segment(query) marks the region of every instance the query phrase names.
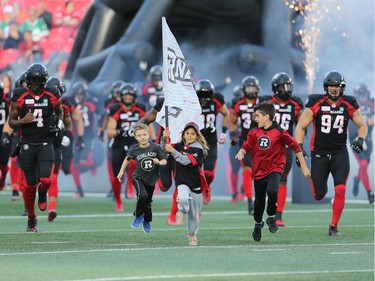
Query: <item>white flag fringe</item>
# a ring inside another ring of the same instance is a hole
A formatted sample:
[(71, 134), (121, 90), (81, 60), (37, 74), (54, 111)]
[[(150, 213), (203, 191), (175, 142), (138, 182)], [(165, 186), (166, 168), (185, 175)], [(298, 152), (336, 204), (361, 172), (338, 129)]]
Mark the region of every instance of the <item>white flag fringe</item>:
[(165, 100), (162, 108), (156, 117), (156, 121), (165, 129), (165, 106), (168, 106), (168, 121), (170, 133), (170, 137), (172, 144), (181, 141), (181, 134), (185, 125), (190, 122), (194, 122), (198, 124), (199, 128), (203, 129), (203, 116), (201, 113), (201, 107), (193, 84), (190, 70), (179, 46), (174, 36), (168, 26), (164, 16), (162, 19), (162, 33), (163, 55), (163, 89)]

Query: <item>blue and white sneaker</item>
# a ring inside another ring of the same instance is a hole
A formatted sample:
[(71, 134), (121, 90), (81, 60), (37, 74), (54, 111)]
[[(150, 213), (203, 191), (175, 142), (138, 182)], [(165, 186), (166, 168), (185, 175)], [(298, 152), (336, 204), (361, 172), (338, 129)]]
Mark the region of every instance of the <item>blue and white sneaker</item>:
[(131, 225), (132, 228), (140, 228), (141, 225), (143, 221), (144, 215), (142, 214), (141, 216), (137, 217), (135, 217), (135, 218)]
[(151, 231), (151, 226), (150, 222), (143, 221), (143, 229), (145, 233), (150, 233)]

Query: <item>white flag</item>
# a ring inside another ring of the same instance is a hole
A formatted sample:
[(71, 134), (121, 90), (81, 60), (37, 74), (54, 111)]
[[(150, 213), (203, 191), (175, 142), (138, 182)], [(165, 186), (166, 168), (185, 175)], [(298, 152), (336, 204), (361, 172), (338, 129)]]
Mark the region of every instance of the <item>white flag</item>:
[(181, 134), (185, 125), (190, 122), (194, 122), (198, 124), (199, 128), (203, 129), (203, 116), (201, 113), (201, 107), (193, 84), (190, 70), (178, 44), (174, 36), (167, 25), (165, 17), (162, 17), (162, 33), (163, 55), (163, 89), (165, 100), (162, 108), (156, 118), (156, 122), (165, 128), (165, 106), (168, 106), (168, 118), (171, 142), (174, 143), (181, 141)]

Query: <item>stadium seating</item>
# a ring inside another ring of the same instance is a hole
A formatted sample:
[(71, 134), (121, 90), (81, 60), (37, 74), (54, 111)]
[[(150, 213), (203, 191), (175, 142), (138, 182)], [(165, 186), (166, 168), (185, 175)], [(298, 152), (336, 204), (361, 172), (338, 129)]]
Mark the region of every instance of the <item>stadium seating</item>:
[(6, 68), (9, 64), (17, 61), (19, 55), (19, 51), (14, 49), (6, 49), (0, 51), (0, 69), (2, 68)]

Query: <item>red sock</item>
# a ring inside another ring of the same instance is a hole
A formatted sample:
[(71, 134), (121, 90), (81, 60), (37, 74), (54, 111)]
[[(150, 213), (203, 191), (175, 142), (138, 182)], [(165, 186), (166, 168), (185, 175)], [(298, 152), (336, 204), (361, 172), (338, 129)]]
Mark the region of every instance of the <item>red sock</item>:
[(50, 188), (48, 190), (48, 196), (51, 197), (57, 197), (58, 195), (58, 184), (57, 180), (58, 174), (54, 173), (53, 172), (51, 179), (52, 180), (51, 183)]
[(371, 190), (369, 178), (368, 171), (367, 173), (368, 167), (368, 163), (366, 159), (363, 159), (358, 161), (359, 163), (359, 178), (362, 182), (367, 192), (370, 192)]
[(79, 168), (75, 166), (72, 166), (71, 169), (71, 173), (73, 178), (74, 184), (75, 182), (76, 187), (81, 187), (80, 174)]
[(176, 214), (178, 210), (178, 205), (177, 201), (178, 189), (176, 188), (175, 187), (172, 198), (172, 203), (171, 207), (170, 214), (169, 216), (175, 218)]
[(287, 197), (287, 186), (280, 186), (282, 185), (278, 186), (278, 190), (277, 207), (277, 212), (283, 212), (285, 205)]
[(252, 170), (248, 168), (243, 168), (243, 186), (245, 194), (248, 199), (250, 199), (253, 197), (253, 193), (252, 176)]
[(136, 163), (133, 159), (132, 161), (130, 161), (128, 168), (126, 172), (127, 176), (127, 191), (128, 195), (130, 195), (134, 194), (134, 187), (132, 181), (132, 175), (134, 172), (136, 168)]
[(232, 191), (233, 193), (237, 193), (238, 191), (238, 180), (239, 176), (238, 173), (231, 172), (230, 179), (231, 177), (231, 185)]
[(110, 183), (112, 184), (116, 178), (113, 172), (112, 162), (113, 161), (109, 160), (107, 162), (107, 167)]
[(56, 208), (56, 199), (58, 195), (58, 183), (57, 181), (58, 175), (57, 173), (53, 173), (51, 177), (52, 181), (49, 189), (48, 190), (48, 195), (49, 199), (48, 210), (55, 210)]
[(342, 184), (335, 186), (335, 192), (334, 201), (332, 207), (333, 212), (332, 217), (332, 225), (337, 226), (338, 223), (340, 219), (342, 212), (344, 208), (345, 202), (345, 196), (346, 186), (343, 184)]
[(10, 173), (10, 177), (12, 184), (12, 189), (15, 190), (19, 190), (19, 177), (20, 169), (17, 164), (17, 158), (11, 158)]
[(25, 205), (26, 208), (28, 213), (28, 216), (32, 216), (35, 215), (35, 208), (34, 208), (36, 193), (36, 185), (32, 185), (34, 186), (27, 186), (24, 192), (23, 193)]
[(121, 204), (122, 203), (121, 194), (121, 190), (122, 184), (117, 178), (113, 183), (113, 193), (117, 204)]
[(56, 208), (56, 198), (51, 198), (50, 196), (49, 200), (50, 198), (48, 205), (48, 210), (55, 210)]

